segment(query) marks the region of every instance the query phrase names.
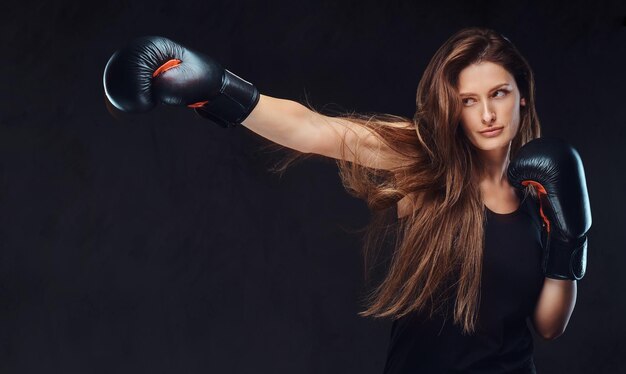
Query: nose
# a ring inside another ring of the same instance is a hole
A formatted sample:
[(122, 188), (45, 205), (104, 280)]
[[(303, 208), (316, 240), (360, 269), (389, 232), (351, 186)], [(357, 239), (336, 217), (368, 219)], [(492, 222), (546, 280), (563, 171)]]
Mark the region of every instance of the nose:
[(495, 121), (496, 117), (495, 111), (486, 103), (485, 102), (483, 109), (482, 117), (481, 119), (483, 124), (487, 124), (485, 125), (491, 124)]

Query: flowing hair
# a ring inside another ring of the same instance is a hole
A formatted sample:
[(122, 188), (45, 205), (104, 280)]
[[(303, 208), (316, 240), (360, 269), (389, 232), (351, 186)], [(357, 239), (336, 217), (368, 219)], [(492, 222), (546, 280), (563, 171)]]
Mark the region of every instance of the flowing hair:
[[(346, 142), (342, 142), (342, 157), (336, 160), (342, 182), (349, 194), (365, 200), (373, 218), (364, 230), (363, 250), (366, 270), (375, 270), (379, 263), (381, 244), (388, 233), (395, 233), (393, 252), (385, 264), (384, 276), (365, 297), (365, 310), (360, 312), (360, 316), (400, 318), (412, 312), (428, 312), (429, 317), (453, 303), (453, 320), (466, 333), (474, 333), (477, 323), (483, 255), (485, 212), (477, 180), (483, 167), (476, 151), (460, 127), (462, 105), (457, 88), (459, 73), (467, 66), (485, 61), (500, 65), (513, 76), (526, 105), (520, 108), (520, 124), (518, 132), (511, 143), (509, 156), (512, 160), (521, 146), (540, 135), (540, 124), (535, 110), (534, 77), (528, 62), (506, 37), (490, 29), (473, 27), (460, 30), (449, 38), (435, 53), (424, 72), (417, 89), (415, 114), (412, 119), (388, 114), (368, 114), (344, 113), (337, 116), (367, 128), (384, 143), (407, 160), (388, 171), (363, 166), (360, 162), (346, 162), (345, 151), (358, 158), (358, 147), (346, 151)], [(410, 213), (400, 219), (390, 218), (388, 212), (404, 198), (410, 203)], [(292, 162), (312, 155), (296, 152), (292, 157), (284, 159), (272, 169), (282, 174)], [(536, 192), (529, 186), (525, 192), (536, 197)]]

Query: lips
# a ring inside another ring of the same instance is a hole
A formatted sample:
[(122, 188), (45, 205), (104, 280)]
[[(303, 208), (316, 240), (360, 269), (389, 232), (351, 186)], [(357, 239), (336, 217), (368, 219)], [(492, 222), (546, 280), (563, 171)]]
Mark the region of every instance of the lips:
[(503, 129), (503, 127), (495, 127), (497, 128), (492, 128), (485, 130), (479, 132), (483, 134), (488, 134), (497, 132), (499, 130)]
[(492, 138), (499, 137), (503, 132), (503, 127), (498, 127), (500, 128), (490, 129), (488, 131), (484, 131), (480, 132), (481, 135), (486, 138)]

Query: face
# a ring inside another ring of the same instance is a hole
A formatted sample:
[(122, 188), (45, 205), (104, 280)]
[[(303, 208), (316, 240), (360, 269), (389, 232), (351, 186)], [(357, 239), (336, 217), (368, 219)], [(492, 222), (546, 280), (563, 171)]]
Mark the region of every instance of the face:
[[(460, 72), (457, 88), (462, 102), (461, 125), (464, 132), (471, 143), (478, 149), (483, 151), (508, 150), (511, 142), (518, 131), (520, 122), (520, 106), (526, 106), (525, 99), (520, 97), (520, 93), (513, 76), (500, 65), (490, 62), (481, 62), (467, 67)], [(497, 130), (490, 132), (484, 132), (487, 130)]]

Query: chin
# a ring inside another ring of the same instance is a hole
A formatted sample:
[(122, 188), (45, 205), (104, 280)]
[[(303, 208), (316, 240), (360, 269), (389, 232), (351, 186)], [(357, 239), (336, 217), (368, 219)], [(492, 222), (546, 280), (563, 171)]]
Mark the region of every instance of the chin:
[(492, 139), (481, 139), (478, 141), (473, 141), (472, 144), (477, 150), (487, 152), (498, 150), (507, 149), (511, 146), (511, 139), (500, 139), (494, 138)]

